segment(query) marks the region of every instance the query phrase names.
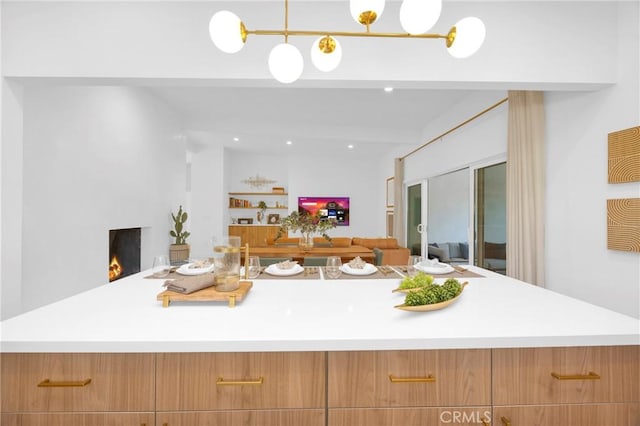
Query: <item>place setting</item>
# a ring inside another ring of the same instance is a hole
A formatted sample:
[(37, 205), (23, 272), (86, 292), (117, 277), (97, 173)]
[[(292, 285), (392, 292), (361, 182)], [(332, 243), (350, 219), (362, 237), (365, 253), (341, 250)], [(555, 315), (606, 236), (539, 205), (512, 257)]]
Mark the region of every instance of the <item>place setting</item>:
[(413, 276), (418, 271), (444, 278), (473, 277), (484, 277), (484, 276), (469, 270), (463, 266), (445, 263), (441, 263), (438, 258), (430, 259), (425, 259), (421, 256), (412, 255), (409, 258), (407, 266), (405, 271), (409, 276)]
[(249, 256), (249, 270), (248, 279), (320, 279), (320, 267), (302, 266), (296, 261), (288, 260), (271, 264), (265, 267), (261, 267), (258, 256)]
[(327, 259), (327, 265), (322, 272), (327, 279), (380, 279), (401, 278), (400, 274), (389, 266), (376, 266), (363, 260), (359, 256), (348, 262), (343, 264), (339, 256), (332, 256)]

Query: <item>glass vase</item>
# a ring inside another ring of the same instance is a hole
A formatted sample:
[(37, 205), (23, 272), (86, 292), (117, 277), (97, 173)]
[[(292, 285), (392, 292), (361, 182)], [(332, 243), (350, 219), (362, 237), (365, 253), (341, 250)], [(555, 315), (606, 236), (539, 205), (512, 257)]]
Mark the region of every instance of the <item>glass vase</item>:
[(304, 251), (309, 251), (313, 248), (314, 244), (313, 239), (313, 235), (310, 233), (302, 233), (300, 238), (299, 241), (299, 248)]

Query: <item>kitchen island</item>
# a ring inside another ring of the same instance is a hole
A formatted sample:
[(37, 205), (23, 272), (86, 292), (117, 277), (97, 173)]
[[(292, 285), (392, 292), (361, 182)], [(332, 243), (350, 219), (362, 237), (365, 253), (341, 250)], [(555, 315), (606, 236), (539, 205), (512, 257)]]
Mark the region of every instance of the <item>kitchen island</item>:
[[(233, 308), (222, 302), (174, 302), (166, 309), (156, 297), (163, 281), (147, 278), (148, 270), (1, 322), (3, 424), (92, 424), (117, 418), (116, 424), (172, 426), (177, 424), (334, 425), (510, 424), (640, 425), (640, 322), (636, 319), (478, 268), (469, 268), (483, 277), (464, 278), (469, 282), (460, 298), (446, 309), (429, 312), (407, 312), (393, 308), (404, 301), (404, 295), (392, 292), (401, 279), (256, 279), (246, 297)], [(123, 389), (128, 398), (111, 395), (119, 386)], [(87, 392), (86, 400), (81, 396), (70, 397), (68, 392)]]

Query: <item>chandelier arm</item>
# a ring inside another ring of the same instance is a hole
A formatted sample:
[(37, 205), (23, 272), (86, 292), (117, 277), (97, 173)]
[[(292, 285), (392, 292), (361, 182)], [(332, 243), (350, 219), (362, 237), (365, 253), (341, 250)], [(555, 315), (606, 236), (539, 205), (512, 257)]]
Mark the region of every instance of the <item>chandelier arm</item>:
[(450, 39), (450, 34), (445, 35), (439, 34), (420, 34), (398, 33), (361, 32), (328, 31), (302, 30), (286, 30), (247, 30), (247, 34), (260, 35), (268, 35), (313, 36), (321, 36), (326, 35), (346, 37), (366, 37), (389, 38), (406, 38), (429, 39)]
[(288, 27), (288, 12), (289, 14), (288, 0), (285, 0), (285, 20), (284, 33), (285, 43), (289, 42), (288, 41), (288, 34), (289, 36)]

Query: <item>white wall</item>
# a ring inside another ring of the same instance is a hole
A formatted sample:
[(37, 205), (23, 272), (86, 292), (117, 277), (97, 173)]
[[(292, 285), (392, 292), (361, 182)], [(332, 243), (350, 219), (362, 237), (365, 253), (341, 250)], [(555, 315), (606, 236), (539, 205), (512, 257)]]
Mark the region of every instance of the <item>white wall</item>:
[[(620, 60), (610, 66), (618, 71), (618, 83), (613, 87), (589, 93), (577, 92), (545, 92), (547, 185), (546, 204), (546, 287), (552, 290), (636, 317), (640, 317), (640, 256), (636, 253), (607, 250), (606, 245), (606, 200), (610, 198), (640, 197), (640, 183), (612, 185), (607, 183), (607, 133), (640, 125), (640, 56), (639, 3), (619, 3), (617, 39)], [(406, 161), (406, 181), (411, 182), (506, 152), (507, 103), (410, 157)], [(469, 102), (449, 111), (442, 119), (427, 126), (425, 131), (436, 136), (492, 104), (492, 95), (485, 99), (478, 92), (477, 103)]]
[(142, 269), (148, 268), (154, 254), (168, 252), (170, 222), (169, 212), (185, 199), (185, 145), (174, 137), (179, 127), (171, 111), (141, 89), (117, 87), (26, 87), (24, 99), (24, 160), (22, 164), (23, 177), (22, 280), (22, 310), (28, 310), (106, 283), (108, 279), (108, 230), (118, 228), (143, 227)]
[[(276, 211), (283, 216), (297, 209), (298, 196), (341, 196), (350, 197), (350, 225), (338, 227), (327, 232), (333, 236), (369, 236), (373, 237), (385, 235), (385, 206), (386, 174), (375, 159), (360, 156), (357, 152), (331, 153), (319, 152), (302, 156), (297, 155), (275, 156), (262, 154), (254, 155), (230, 150), (227, 154), (227, 163), (229, 191), (270, 191), (272, 186), (284, 186), (288, 194), (288, 210)], [(241, 182), (257, 174), (277, 182), (262, 189), (256, 190)], [(255, 215), (254, 210), (247, 210), (247, 215)]]

